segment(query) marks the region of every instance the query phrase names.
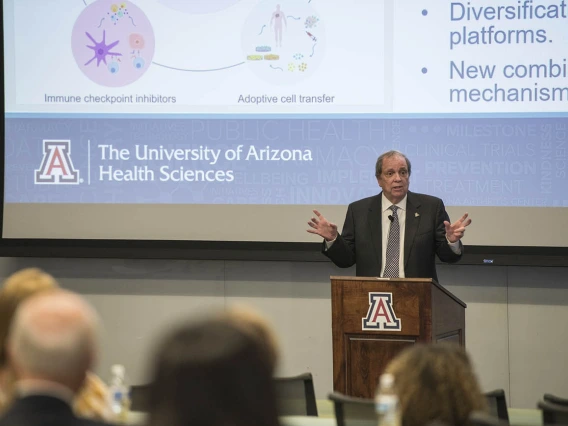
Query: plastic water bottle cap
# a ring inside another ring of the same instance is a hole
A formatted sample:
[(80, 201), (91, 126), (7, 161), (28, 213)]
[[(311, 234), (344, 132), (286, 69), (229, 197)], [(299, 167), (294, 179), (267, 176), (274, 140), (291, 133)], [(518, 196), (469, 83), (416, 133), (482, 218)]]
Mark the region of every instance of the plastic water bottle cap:
[(383, 388), (391, 388), (394, 384), (394, 376), (391, 374), (382, 374), (380, 377), (380, 387)]
[(121, 378), (124, 378), (125, 372), (125, 368), (123, 365), (119, 364), (116, 364), (112, 366), (111, 369), (112, 374)]

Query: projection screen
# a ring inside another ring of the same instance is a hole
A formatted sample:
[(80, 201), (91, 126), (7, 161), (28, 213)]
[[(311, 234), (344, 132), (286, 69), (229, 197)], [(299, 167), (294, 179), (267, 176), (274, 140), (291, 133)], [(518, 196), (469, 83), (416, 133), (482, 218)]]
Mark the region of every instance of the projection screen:
[(144, 0), (128, 1), (100, 0), (7, 0), (3, 2), (5, 116), (3, 238), (25, 239), (176, 240), (276, 242), (319, 242), (305, 230), (315, 208), (341, 227), (348, 203), (379, 193), (374, 166), (379, 153), (392, 149), (403, 151), (412, 161), (410, 190), (442, 197), (453, 220), (467, 211), (474, 220), (464, 241), (467, 245), (565, 247), (568, 240), (568, 184), (566, 174), (568, 126), (568, 12), (565, 1), (548, 1), (288, 0)]

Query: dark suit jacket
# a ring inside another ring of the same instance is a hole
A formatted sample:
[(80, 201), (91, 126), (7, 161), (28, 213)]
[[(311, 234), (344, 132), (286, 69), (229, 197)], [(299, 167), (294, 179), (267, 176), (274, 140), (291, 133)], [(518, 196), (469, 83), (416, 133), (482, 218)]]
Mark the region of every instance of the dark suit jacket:
[[(437, 281), (435, 262), (435, 254), (444, 262), (455, 263), (462, 257), (453, 252), (449, 246), (445, 237), (445, 230), (444, 221), (449, 219), (441, 199), (427, 195), (408, 192), (407, 197), (407, 203), (404, 248), (404, 264), (405, 278), (432, 278)], [(349, 205), (342, 233), (326, 252), (324, 240), (323, 253), (327, 256), (339, 267), (349, 267), (356, 264), (356, 276), (379, 277), (382, 267), (382, 192), (378, 195), (357, 201)]]
[(70, 406), (65, 402), (58, 398), (46, 395), (32, 395), (15, 400), (11, 407), (8, 409), (0, 419), (0, 426), (105, 426), (105, 423), (79, 418), (75, 416)]

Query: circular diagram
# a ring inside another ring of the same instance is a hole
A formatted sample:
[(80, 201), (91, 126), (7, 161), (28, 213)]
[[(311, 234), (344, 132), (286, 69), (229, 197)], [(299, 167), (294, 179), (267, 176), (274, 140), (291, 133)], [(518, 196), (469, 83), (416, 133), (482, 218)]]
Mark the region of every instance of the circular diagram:
[(97, 84), (110, 87), (116, 87), (125, 86), (135, 81), (143, 75), (151, 64), (155, 49), (154, 33), (149, 20), (141, 9), (129, 1), (119, 2), (108, 0), (98, 0), (85, 8), (76, 21), (72, 33), (72, 51), (78, 66), (87, 77)]
[(245, 60), (253, 71), (260, 77), (274, 84), (288, 84), (295, 83), (308, 77), (320, 64), (324, 55), (326, 42), (324, 22), (316, 11), (308, 4), (276, 4), (271, 0), (266, 0), (258, 5), (251, 13), (245, 23), (242, 33), (242, 46)]
[(205, 14), (218, 12), (232, 6), (241, 0), (214, 0), (216, 1), (208, 0), (158, 0), (158, 2), (175, 10), (191, 14)]

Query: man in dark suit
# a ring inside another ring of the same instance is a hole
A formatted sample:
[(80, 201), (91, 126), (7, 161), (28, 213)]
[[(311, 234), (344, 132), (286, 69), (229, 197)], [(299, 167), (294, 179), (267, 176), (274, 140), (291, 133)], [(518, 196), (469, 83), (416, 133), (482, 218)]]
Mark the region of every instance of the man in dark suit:
[(315, 215), (308, 224), (312, 228), (307, 231), (322, 236), (324, 240), (323, 253), (327, 256), (339, 267), (349, 267), (356, 264), (356, 276), (393, 277), (416, 277), (437, 279), (435, 264), (435, 254), (444, 262), (454, 263), (461, 258), (463, 247), (460, 241), (465, 232), (465, 228), (471, 223), (467, 213), (454, 223), (450, 223), (442, 199), (408, 191), (411, 171), (411, 163), (405, 155), (397, 151), (389, 151), (378, 158), (376, 165), (376, 177), (382, 192), (378, 195), (357, 201), (349, 205), (342, 233), (338, 233), (336, 225), (330, 222), (315, 209)]
[(16, 398), (0, 420), (0, 426), (99, 426), (103, 423), (78, 418), (73, 413), (71, 406), (74, 397), (82, 386), (88, 370), (92, 367), (96, 353), (97, 317), (93, 310), (78, 296), (68, 292), (58, 290), (42, 293), (27, 300), (18, 308), (7, 344), (8, 361), (16, 376)]

